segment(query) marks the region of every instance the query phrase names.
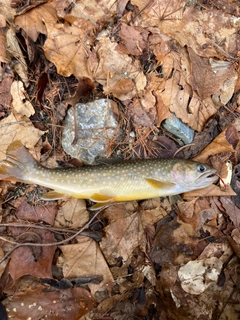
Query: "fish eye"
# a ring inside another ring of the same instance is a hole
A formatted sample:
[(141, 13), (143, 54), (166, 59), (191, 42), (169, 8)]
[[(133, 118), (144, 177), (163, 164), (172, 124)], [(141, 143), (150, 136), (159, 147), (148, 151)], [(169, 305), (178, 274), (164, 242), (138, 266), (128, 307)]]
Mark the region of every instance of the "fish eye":
[(202, 173), (203, 172), (206, 170), (206, 166), (205, 166), (202, 164), (201, 164), (197, 166), (197, 170)]

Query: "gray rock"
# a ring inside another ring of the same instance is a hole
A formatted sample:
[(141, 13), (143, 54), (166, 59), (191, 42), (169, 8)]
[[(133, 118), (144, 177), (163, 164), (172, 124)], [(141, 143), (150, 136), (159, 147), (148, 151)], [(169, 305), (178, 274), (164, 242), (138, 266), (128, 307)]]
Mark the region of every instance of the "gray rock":
[[(109, 143), (118, 132), (118, 123), (114, 117), (114, 115), (112, 107), (113, 101), (108, 99), (100, 99), (93, 102), (81, 103), (76, 104), (75, 108), (70, 108), (65, 119), (62, 140), (62, 146), (65, 152), (73, 157), (89, 164), (96, 164), (96, 158), (107, 158), (108, 154), (108, 147)], [(74, 112), (76, 112), (78, 139), (76, 144), (72, 144), (75, 136), (74, 129)]]
[(173, 118), (169, 118), (165, 120), (162, 124), (163, 127), (168, 131), (179, 139), (185, 144), (189, 144), (193, 141), (194, 137), (194, 130), (189, 127), (176, 117), (174, 116)]

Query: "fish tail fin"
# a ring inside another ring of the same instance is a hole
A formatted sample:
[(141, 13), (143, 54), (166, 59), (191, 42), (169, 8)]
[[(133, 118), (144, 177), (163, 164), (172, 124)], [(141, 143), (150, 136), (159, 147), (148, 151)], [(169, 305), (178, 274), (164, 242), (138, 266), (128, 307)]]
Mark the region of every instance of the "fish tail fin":
[(7, 149), (6, 155), (6, 159), (2, 161), (0, 161), (0, 180), (18, 181), (25, 182), (28, 180), (27, 176), (27, 172), (28, 174), (30, 168), (32, 168), (37, 165), (36, 161), (22, 144), (20, 141), (15, 141), (11, 143)]

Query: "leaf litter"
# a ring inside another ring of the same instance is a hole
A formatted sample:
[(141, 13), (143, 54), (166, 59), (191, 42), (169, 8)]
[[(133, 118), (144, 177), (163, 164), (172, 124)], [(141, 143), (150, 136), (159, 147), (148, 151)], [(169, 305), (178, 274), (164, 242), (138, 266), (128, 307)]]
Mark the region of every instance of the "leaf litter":
[[(113, 205), (94, 215), (88, 210), (89, 204), (83, 200), (67, 199), (47, 204), (40, 199), (41, 188), (34, 186), (27, 188), (21, 183), (0, 182), (1, 198), (1, 298), (10, 318), (17, 319), (47, 317), (51, 319), (136, 319), (238, 319), (239, 313), (239, 207), (239, 112), (239, 9), (236, 1), (180, 1), (172, 0), (90, 1), (2, 1), (0, 12), (0, 58), (2, 63), (0, 69), (0, 127), (1, 147), (0, 160), (4, 159), (7, 147), (13, 140), (20, 140), (36, 158), (49, 166), (82, 165), (64, 153), (61, 146), (63, 121), (69, 104), (107, 97), (111, 97), (116, 102), (118, 119), (122, 134), (110, 141), (108, 149), (109, 156), (118, 154), (124, 160), (132, 158), (165, 157), (193, 158), (214, 165), (223, 180), (227, 177), (227, 162), (232, 161), (233, 177), (231, 185), (223, 191), (216, 185), (182, 195), (184, 200), (171, 207), (167, 198)], [(196, 132), (191, 145), (183, 145), (177, 138), (162, 127), (163, 121), (174, 115)], [(4, 254), (9, 252), (11, 257), (4, 260)], [(92, 89), (82, 89), (88, 83)]]

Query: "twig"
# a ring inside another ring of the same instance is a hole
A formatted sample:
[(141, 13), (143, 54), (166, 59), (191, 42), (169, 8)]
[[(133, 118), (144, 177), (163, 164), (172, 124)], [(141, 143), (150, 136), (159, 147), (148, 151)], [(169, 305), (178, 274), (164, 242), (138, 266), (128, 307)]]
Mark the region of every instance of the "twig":
[(145, 10), (151, 3), (152, 2), (154, 1), (152, 0), (150, 0), (136, 15), (132, 17), (128, 23), (129, 26), (130, 24), (131, 23)]
[(52, 243), (43, 244), (35, 243), (24, 243), (18, 244), (17, 242), (6, 239), (0, 236), (0, 239), (6, 242), (12, 243), (17, 245), (7, 253), (5, 255), (0, 261), (0, 264), (16, 249), (23, 246), (27, 246), (44, 247), (56, 246), (61, 245), (72, 240), (86, 229), (89, 228), (90, 225), (100, 212), (106, 208), (104, 207), (94, 214), (94, 216), (90, 219), (88, 223), (87, 223), (77, 232), (73, 235), (68, 238), (61, 241), (56, 242)]
[(195, 145), (195, 143), (191, 143), (186, 145), (185, 145), (181, 147), (177, 150), (176, 151), (173, 156), (174, 159), (176, 155), (184, 149), (191, 146)]
[(237, 58), (232, 56), (223, 49), (217, 44), (215, 42), (211, 41), (212, 44), (226, 56), (226, 57), (235, 61), (240, 61), (240, 58)]
[[(49, 225), (43, 225), (27, 223), (1, 223), (0, 226), (3, 227), (11, 227), (22, 228), (26, 228), (30, 229), (31, 228), (47, 230), (53, 232), (61, 234), (67, 233), (74, 234), (76, 233), (76, 229), (69, 228), (53, 227)], [(83, 231), (81, 234), (81, 236), (83, 236), (91, 238), (98, 242), (101, 240), (101, 236), (98, 232), (90, 231)]]

